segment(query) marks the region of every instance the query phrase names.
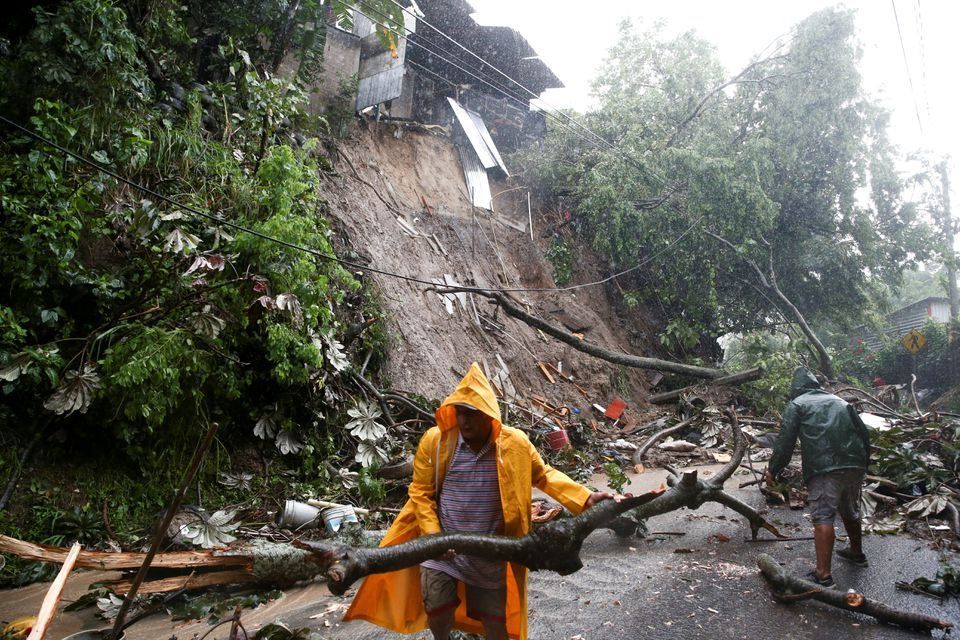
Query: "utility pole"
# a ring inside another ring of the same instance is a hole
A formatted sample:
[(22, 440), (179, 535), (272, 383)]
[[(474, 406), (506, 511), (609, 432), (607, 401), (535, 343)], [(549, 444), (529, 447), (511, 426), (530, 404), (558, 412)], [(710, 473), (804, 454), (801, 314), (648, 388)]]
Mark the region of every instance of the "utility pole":
[(944, 238), (944, 256), (947, 272), (951, 323), (957, 323), (960, 319), (960, 295), (958, 291), (954, 244), (955, 244), (955, 236), (950, 205), (950, 186), (946, 159), (939, 166), (941, 176), (943, 195), (943, 214), (942, 219)]

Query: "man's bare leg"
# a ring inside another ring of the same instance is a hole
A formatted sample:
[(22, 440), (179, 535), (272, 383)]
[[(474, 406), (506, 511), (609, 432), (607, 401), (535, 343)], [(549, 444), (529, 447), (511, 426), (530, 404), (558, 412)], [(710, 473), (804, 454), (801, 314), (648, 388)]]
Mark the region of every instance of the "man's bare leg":
[(484, 618), (482, 621), (486, 640), (507, 640), (508, 636), (507, 633), (505, 621), (495, 621)]
[(428, 624), (435, 640), (448, 640), (451, 631), (453, 627), (455, 608), (449, 608), (445, 610), (432, 615), (428, 615)]
[(849, 539), (849, 544), (851, 552), (856, 555), (863, 555), (862, 544), (862, 529), (861, 520), (857, 519), (841, 514), (841, 519), (843, 523)]
[[(831, 568), (833, 548), (835, 539), (835, 533), (833, 524), (819, 524), (814, 526), (814, 536), (816, 556), (816, 573), (821, 579), (831, 575)], [(851, 544), (853, 539), (851, 536)]]

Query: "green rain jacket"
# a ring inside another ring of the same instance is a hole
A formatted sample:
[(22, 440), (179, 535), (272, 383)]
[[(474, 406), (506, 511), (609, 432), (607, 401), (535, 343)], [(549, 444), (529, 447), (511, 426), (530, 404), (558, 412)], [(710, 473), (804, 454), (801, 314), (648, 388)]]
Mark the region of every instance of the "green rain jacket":
[(780, 433), (775, 443), (768, 469), (775, 477), (789, 464), (798, 436), (800, 440), (804, 483), (814, 476), (841, 469), (866, 469), (869, 461), (869, 435), (867, 429), (855, 409), (841, 398), (822, 390), (818, 381), (807, 369), (801, 367), (795, 371), (790, 391), (791, 400), (785, 409)]

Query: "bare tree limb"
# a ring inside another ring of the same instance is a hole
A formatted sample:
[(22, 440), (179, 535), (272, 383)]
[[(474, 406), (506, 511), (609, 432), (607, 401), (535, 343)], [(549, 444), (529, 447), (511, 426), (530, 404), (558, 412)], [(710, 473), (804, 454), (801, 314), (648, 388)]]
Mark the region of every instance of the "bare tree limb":
[[(729, 385), (733, 386), (759, 379), (763, 373), (762, 369), (758, 367), (715, 379), (711, 381), (711, 385)], [(682, 395), (695, 389), (700, 385), (692, 385), (687, 387), (652, 395), (647, 398), (647, 401), (652, 404), (659, 404), (669, 402), (678, 398)]]
[(550, 335), (582, 352), (613, 363), (635, 368), (663, 371), (693, 376), (699, 378), (715, 379), (726, 375), (722, 370), (685, 364), (664, 360), (639, 356), (608, 350), (578, 337), (526, 312), (502, 293), (469, 287), (437, 287), (438, 293), (451, 293), (460, 291), (471, 292), (495, 301), (507, 314)]
[(565, 576), (582, 568), (580, 553), (583, 541), (593, 532), (629, 510), (633, 519), (645, 519), (684, 507), (695, 509), (708, 501), (719, 502), (745, 516), (750, 524), (754, 540), (760, 528), (767, 529), (779, 538), (785, 537), (771, 524), (767, 523), (753, 508), (723, 492), (723, 484), (737, 468), (746, 450), (746, 442), (733, 413), (729, 410), (736, 444), (732, 459), (709, 480), (699, 480), (696, 470), (669, 477), (670, 490), (661, 488), (653, 492), (616, 501), (607, 499), (574, 518), (551, 521), (520, 538), (456, 533), (444, 533), (425, 536), (397, 545), (369, 549), (312, 541), (295, 541), (296, 546), (310, 551), (316, 563), (323, 566), (331, 593), (342, 594), (357, 580), (369, 574), (393, 571), (418, 564), (424, 560), (441, 556), (449, 549), (486, 558), (520, 563), (533, 570), (548, 569)]
[(775, 295), (789, 311), (800, 327), (806, 337), (816, 350), (820, 361), (821, 370), (829, 379), (835, 379), (835, 374), (830, 357), (825, 347), (813, 331), (800, 311), (778, 287), (773, 266), (772, 249), (770, 249), (769, 262), (770, 273), (768, 278), (758, 264), (752, 259), (738, 253), (736, 246), (726, 239), (714, 233), (705, 230), (704, 232), (725, 245), (739, 255), (744, 262), (753, 269), (763, 287)]
[(903, 628), (928, 632), (934, 629), (950, 630), (953, 625), (948, 622), (920, 614), (894, 609), (882, 603), (870, 600), (858, 592), (849, 593), (822, 587), (813, 583), (788, 574), (770, 555), (760, 554), (757, 559), (757, 563), (763, 577), (771, 586), (777, 599), (788, 602), (800, 599), (814, 599), (829, 605), (853, 612), (872, 616), (882, 623), (895, 625)]
[(698, 416), (694, 416), (677, 424), (661, 430), (650, 436), (646, 442), (639, 448), (635, 452), (632, 460), (633, 464), (641, 464), (643, 457), (650, 448), (660, 440), (668, 435), (681, 431), (686, 428), (695, 421)]

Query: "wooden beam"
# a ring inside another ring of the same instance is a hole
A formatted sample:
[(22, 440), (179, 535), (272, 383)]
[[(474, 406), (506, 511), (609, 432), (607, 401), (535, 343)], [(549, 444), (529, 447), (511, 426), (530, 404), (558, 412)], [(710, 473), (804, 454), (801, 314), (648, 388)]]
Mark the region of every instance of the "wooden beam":
[[(242, 555), (218, 556), (212, 551), (197, 551), (175, 552), (157, 554), (150, 567), (180, 568), (206, 566), (252, 567), (252, 556)], [(130, 552), (101, 552), (80, 550), (75, 566), (82, 568), (104, 570), (123, 570), (138, 569), (142, 563), (145, 554)], [(31, 543), (0, 534), (0, 552), (15, 555), (21, 558), (52, 563), (63, 563), (68, 555), (68, 549)]]

